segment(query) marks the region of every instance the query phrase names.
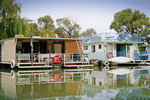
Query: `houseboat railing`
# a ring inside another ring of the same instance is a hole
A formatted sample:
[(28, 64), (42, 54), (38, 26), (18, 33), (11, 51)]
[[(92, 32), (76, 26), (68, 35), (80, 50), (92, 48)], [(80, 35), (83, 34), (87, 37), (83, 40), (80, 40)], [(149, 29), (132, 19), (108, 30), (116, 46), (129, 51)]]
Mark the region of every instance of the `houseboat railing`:
[(150, 60), (150, 52), (133, 52), (132, 55), (134, 57), (131, 57), (135, 60)]
[(85, 56), (84, 54), (74, 53), (33, 53), (33, 59), (31, 57), (31, 53), (17, 53), (16, 56), (16, 62), (19, 63), (31, 63), (32, 61), (33, 60), (33, 63), (53, 63), (53, 59), (57, 54), (61, 59), (61, 61), (66, 62), (75, 62), (79, 61), (80, 62), (84, 61), (85, 57)]
[[(79, 81), (83, 79), (84, 79), (85, 75), (91, 70), (79, 70), (81, 71), (77, 70), (63, 70), (65, 71), (60, 73), (61, 77), (60, 80), (56, 81), (54, 80), (53, 75), (54, 77), (54, 73), (51, 69), (50, 71), (46, 70), (46, 71), (41, 70), (37, 70), (35, 71), (22, 71), (14, 72), (15, 76), (17, 76), (16, 79), (16, 83), (17, 85), (24, 84), (29, 84), (44, 83), (62, 83), (66, 82)], [(71, 75), (72, 77), (69, 76)]]
[(117, 52), (117, 57), (121, 57), (119, 56), (123, 57), (126, 57), (126, 52)]

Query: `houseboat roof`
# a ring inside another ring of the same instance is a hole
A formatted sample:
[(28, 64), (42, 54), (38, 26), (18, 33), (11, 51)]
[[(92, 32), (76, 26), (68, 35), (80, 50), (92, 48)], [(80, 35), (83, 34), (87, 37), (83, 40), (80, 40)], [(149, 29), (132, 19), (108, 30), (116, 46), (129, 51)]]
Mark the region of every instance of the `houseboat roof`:
[(136, 43), (140, 44), (144, 42), (132, 42), (120, 41), (99, 41), (101, 42), (88, 43), (82, 43), (85, 44), (93, 44), (106, 43), (113, 43), (126, 44)]
[(135, 43), (139, 43), (137, 44), (143, 43), (141, 40), (141, 34), (137, 34), (123, 33), (100, 33), (96, 35), (90, 36), (85, 37), (82, 43), (85, 44), (91, 44), (106, 43), (113, 43), (126, 44), (124, 43), (128, 44)]
[[(54, 40), (58, 41), (56, 40), (63, 41), (76, 41), (76, 38), (49, 38), (38, 36), (33, 36), (33, 40)], [(6, 40), (14, 39), (23, 40), (30, 40), (32, 38), (30, 37), (22, 37), (24, 36), (20, 37), (18, 36), (16, 37), (10, 38), (2, 40), (0, 40), (0, 42), (2, 42)], [(79, 39), (77, 40), (81, 40), (83, 39)]]

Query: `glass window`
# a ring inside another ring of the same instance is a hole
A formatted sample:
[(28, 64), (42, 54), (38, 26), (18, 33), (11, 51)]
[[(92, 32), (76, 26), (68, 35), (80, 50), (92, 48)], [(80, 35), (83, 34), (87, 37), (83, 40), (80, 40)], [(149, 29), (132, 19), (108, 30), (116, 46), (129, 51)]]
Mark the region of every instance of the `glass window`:
[(101, 49), (101, 45), (99, 45), (99, 49)]
[(95, 45), (92, 45), (91, 50), (93, 52), (95, 52)]
[(84, 46), (84, 50), (88, 50), (88, 46)]

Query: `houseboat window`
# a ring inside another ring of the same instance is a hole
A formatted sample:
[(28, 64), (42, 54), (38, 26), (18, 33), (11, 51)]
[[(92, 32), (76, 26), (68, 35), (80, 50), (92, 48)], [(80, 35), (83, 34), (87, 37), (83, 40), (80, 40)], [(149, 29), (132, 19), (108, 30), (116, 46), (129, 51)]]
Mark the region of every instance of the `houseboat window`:
[(92, 45), (91, 50), (93, 52), (95, 52), (95, 45)]
[(99, 82), (99, 86), (102, 86), (102, 82)]
[(31, 53), (31, 49), (30, 42), (22, 42), (22, 53)]
[(96, 85), (96, 78), (94, 77), (92, 77), (92, 85)]
[(40, 42), (40, 53), (47, 53), (47, 42)]
[(84, 46), (84, 50), (88, 50), (88, 46)]
[(99, 45), (99, 49), (101, 49), (101, 45)]
[[(30, 42), (22, 42), (22, 48), (17, 49), (17, 51), (21, 52), (20, 51), (22, 52), (20, 53), (31, 53), (31, 47)], [(38, 53), (38, 42), (33, 42), (33, 49), (34, 49), (33, 53)]]

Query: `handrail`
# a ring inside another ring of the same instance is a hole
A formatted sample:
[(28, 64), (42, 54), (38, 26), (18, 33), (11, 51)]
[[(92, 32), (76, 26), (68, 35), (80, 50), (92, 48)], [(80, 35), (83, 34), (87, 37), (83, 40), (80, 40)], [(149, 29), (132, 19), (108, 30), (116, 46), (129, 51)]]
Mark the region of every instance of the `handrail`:
[[(33, 53), (33, 63), (43, 63), (44, 62), (45, 64), (46, 60), (51, 60), (51, 63), (53, 61), (53, 57), (56, 55), (60, 56), (61, 60), (61, 61), (68, 62), (75, 62), (80, 61), (78, 62), (83, 61), (84, 61), (85, 57), (84, 58), (84, 54), (74, 53), (55, 53), (57, 54), (53, 53)], [(16, 53), (16, 61), (20, 63), (27, 62), (25, 63), (29, 63), (30, 62), (31, 64), (32, 60), (31, 57), (31, 53)]]

